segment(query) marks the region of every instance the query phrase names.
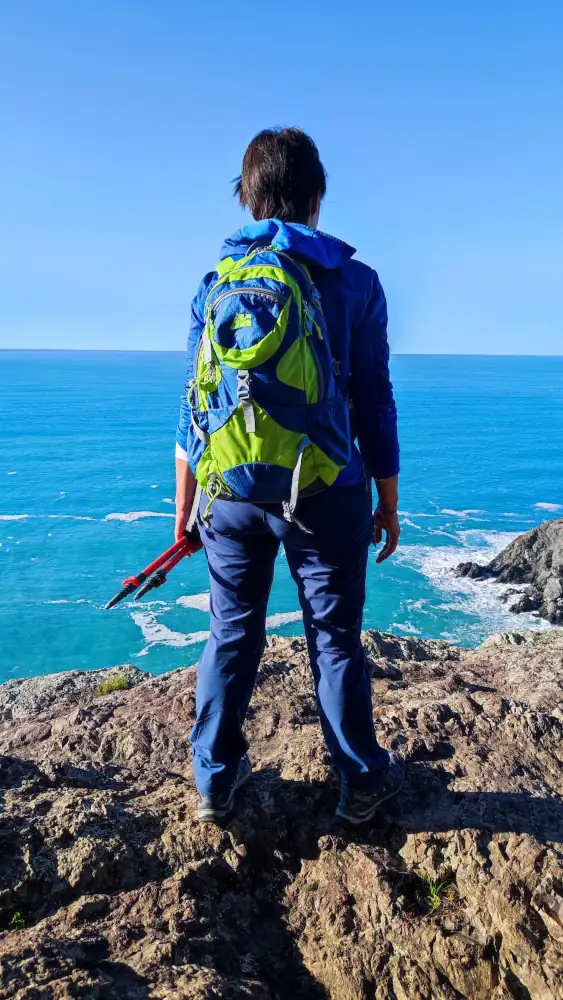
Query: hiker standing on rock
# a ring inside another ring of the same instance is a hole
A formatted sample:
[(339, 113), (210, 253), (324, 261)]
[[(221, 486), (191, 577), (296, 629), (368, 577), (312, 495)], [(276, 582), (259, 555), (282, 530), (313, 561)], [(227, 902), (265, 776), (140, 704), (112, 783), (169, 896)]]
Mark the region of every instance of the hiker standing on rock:
[[(395, 552), (400, 532), (397, 516), (399, 457), (396, 410), (389, 374), (386, 300), (376, 272), (353, 258), (354, 248), (316, 228), (327, 178), (314, 142), (298, 128), (261, 131), (247, 148), (236, 192), (255, 220), (225, 241), (217, 268), (204, 278), (193, 303), (188, 347), (187, 378), (177, 435), (176, 539), (180, 539), (196, 515), (208, 562), (211, 594), (211, 634), (198, 666), (196, 720), (191, 736), (200, 821), (223, 820), (233, 809), (235, 792), (252, 774), (242, 729), (266, 641), (265, 620), (276, 555), (282, 542), (300, 598), (323, 735), (342, 780), (337, 816), (357, 824), (371, 819), (380, 804), (399, 790), (404, 777), (404, 760), (379, 746), (373, 729), (371, 689), (360, 639), (369, 544), (386, 540), (376, 562), (382, 562)], [(372, 515), (371, 480), (375, 480), (380, 503)]]

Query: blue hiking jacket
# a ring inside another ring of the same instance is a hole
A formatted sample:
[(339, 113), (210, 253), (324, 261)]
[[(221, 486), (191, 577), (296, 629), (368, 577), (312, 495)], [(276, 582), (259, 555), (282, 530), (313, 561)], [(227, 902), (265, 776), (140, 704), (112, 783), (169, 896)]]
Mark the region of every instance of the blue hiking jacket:
[[(220, 258), (244, 256), (256, 241), (293, 253), (306, 262), (320, 294), (333, 356), (340, 364), (340, 390), (353, 401), (353, 431), (360, 449), (354, 447), (351, 462), (340, 474), (336, 484), (347, 486), (362, 480), (362, 460), (367, 474), (376, 479), (390, 478), (399, 472), (399, 452), (396, 408), (389, 373), (389, 350), (387, 338), (387, 310), (385, 296), (376, 272), (361, 262), (352, 259), (355, 249), (334, 237), (304, 225), (267, 219), (245, 226), (224, 242)], [(187, 356), (187, 376), (176, 437), (177, 454), (189, 461), (187, 450), (187, 432), (192, 419), (187, 390), (193, 378), (197, 349), (204, 325), (204, 306), (209, 289), (219, 275), (211, 271), (203, 280), (192, 304)]]

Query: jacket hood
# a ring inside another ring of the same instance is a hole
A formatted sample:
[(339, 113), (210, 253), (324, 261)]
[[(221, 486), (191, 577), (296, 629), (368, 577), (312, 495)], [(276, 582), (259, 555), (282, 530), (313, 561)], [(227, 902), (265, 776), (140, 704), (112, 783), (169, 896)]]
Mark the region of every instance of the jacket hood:
[(339, 239), (303, 224), (295, 223), (288, 223), (275, 219), (265, 219), (250, 224), (240, 229), (224, 242), (221, 253), (221, 259), (240, 254), (244, 255), (254, 243), (263, 243), (285, 251), (293, 252), (313, 264), (329, 269), (334, 269), (353, 256), (355, 249)]

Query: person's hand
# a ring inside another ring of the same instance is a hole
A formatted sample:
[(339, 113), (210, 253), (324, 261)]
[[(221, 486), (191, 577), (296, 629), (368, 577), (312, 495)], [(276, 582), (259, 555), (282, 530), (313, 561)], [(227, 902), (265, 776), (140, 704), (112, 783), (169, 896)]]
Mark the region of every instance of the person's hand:
[(400, 526), (398, 520), (397, 512), (389, 513), (383, 510), (379, 504), (373, 515), (374, 531), (374, 544), (379, 544), (382, 540), (385, 531), (385, 543), (378, 555), (376, 562), (381, 563), (390, 557), (395, 551), (399, 542), (400, 532)]
[(174, 530), (175, 541), (179, 541), (185, 537), (185, 531), (189, 516), (189, 511), (185, 508), (178, 505), (177, 504), (176, 509), (175, 532)]
[(192, 508), (196, 491), (196, 482), (188, 463), (184, 458), (176, 455), (176, 495), (175, 499), (176, 507), (175, 536), (175, 540), (179, 541), (184, 537), (186, 528)]

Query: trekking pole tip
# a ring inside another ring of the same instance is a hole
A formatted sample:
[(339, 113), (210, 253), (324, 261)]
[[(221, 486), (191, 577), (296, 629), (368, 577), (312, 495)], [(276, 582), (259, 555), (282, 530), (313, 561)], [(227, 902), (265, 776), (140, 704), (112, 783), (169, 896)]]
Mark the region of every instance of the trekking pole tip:
[(122, 601), (125, 597), (129, 596), (135, 589), (135, 585), (127, 584), (105, 605), (105, 610), (108, 610), (112, 608)]

